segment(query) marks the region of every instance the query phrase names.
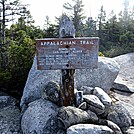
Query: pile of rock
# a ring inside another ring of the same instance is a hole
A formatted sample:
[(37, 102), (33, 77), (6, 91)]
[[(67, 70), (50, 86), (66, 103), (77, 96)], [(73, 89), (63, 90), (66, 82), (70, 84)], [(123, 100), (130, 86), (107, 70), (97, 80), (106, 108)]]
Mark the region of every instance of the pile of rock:
[(122, 102), (116, 100), (112, 101), (108, 94), (110, 93), (110, 89), (114, 83), (114, 81), (117, 76), (119, 72), (119, 66), (113, 59), (109, 58), (99, 57), (98, 68), (90, 70), (91, 69), (81, 69), (76, 70), (75, 77), (75, 89), (77, 89), (75, 92), (76, 96), (82, 95), (82, 97), (76, 99), (76, 103), (75, 106), (62, 107), (58, 106), (59, 104), (59, 98), (60, 86), (59, 86), (61, 74), (60, 70), (53, 71), (53, 70), (48, 71), (45, 70), (41, 71), (37, 70), (36, 57), (35, 57), (33, 65), (30, 71), (26, 85), (23, 94), (21, 101), (22, 115), (21, 126), (23, 133), (30, 134), (28, 133), (49, 134), (72, 134), (79, 133), (83, 134), (88, 133), (117, 133), (117, 134), (129, 132), (132, 130), (132, 124), (133, 118), (127, 110)]
[[(117, 63), (113, 59), (109, 58), (99, 58), (98, 69), (89, 70), (85, 69), (76, 70), (75, 77), (75, 88), (76, 102), (74, 106), (60, 107), (59, 104), (59, 99), (60, 85), (59, 87), (61, 73), (60, 70), (52, 71), (41, 71), (37, 70), (36, 61), (36, 57), (35, 57), (33, 65), (30, 71), (21, 101), (21, 114), (18, 107), (18, 103), (15, 99), (4, 94), (0, 92), (0, 133), (15, 134), (79, 134), (84, 134), (88, 133), (97, 134), (101, 133), (106, 134), (122, 134), (134, 134), (134, 93), (123, 93), (124, 92), (116, 93), (110, 93), (110, 88), (114, 88), (114, 91), (117, 87), (117, 83), (119, 89), (123, 89), (120, 85), (119, 81), (114, 81), (117, 75), (118, 75), (124, 79), (123, 73), (119, 72), (119, 67)], [(132, 71), (132, 67), (127, 66), (125, 71)], [(133, 81), (132, 77), (126, 77), (131, 79), (127, 81)], [(129, 54), (125, 56), (131, 57), (133, 54)], [(130, 83), (128, 87), (126, 84), (125, 86), (130, 88)], [(131, 83), (131, 87), (133, 87), (133, 83)], [(121, 58), (119, 56), (116, 60)], [(117, 95), (116, 99), (114, 95)], [(131, 92), (134, 90), (129, 90)], [(124, 64), (127, 65), (128, 63)]]
[[(75, 134), (80, 133), (84, 134), (89, 133), (109, 133), (114, 134), (112, 133), (120, 134), (124, 133), (128, 130), (131, 125), (132, 127), (132, 118), (127, 109), (123, 106), (122, 102), (118, 101), (117, 102), (113, 104), (111, 99), (106, 92), (104, 92), (101, 88), (97, 87), (94, 88), (85, 86), (81, 87), (76, 93), (76, 95), (78, 91), (83, 92), (83, 100), (79, 106), (73, 106), (61, 107), (57, 105), (59, 101), (57, 94), (58, 96), (59, 87), (58, 83), (50, 81), (46, 86), (45, 86), (43, 94), (41, 99), (35, 101), (29, 104), (27, 109), (22, 117), (21, 124), (22, 129), (24, 133), (28, 134), (28, 133), (49, 134)], [(51, 94), (51, 91), (53, 91), (53, 94)]]

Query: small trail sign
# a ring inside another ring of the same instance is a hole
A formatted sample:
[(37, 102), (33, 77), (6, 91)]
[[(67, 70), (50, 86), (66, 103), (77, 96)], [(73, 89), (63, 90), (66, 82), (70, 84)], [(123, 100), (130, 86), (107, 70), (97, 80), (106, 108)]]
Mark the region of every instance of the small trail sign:
[(98, 59), (98, 54), (99, 38), (97, 37), (84, 37), (80, 38), (53, 38), (37, 39), (36, 42), (37, 61), (37, 69), (42, 70), (48, 70), (67, 69), (74, 69), (91, 68), (89, 69), (95, 68), (97, 67)]

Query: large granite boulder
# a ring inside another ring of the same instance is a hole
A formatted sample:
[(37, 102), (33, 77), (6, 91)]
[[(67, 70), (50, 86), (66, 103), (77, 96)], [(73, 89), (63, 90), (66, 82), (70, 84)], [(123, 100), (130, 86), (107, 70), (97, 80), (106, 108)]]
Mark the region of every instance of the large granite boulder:
[[(99, 56), (98, 67), (97, 69), (76, 69), (75, 74), (75, 86), (76, 88), (80, 88), (82, 86), (89, 86), (93, 87), (97, 86), (102, 88), (103, 89), (108, 93), (113, 84), (116, 77), (119, 71), (119, 67), (117, 63), (112, 59), (110, 58), (100, 57)], [(23, 95), (21, 99), (21, 105), (20, 103), (21, 108), (24, 104), (27, 104), (37, 99), (41, 98), (41, 95), (46, 84), (50, 81), (54, 81), (60, 83), (61, 74), (61, 70), (41, 70), (43, 71), (37, 70), (37, 63), (36, 58), (35, 56), (34, 61), (32, 67), (29, 73), (28, 77), (24, 90)]]
[(16, 106), (17, 102), (17, 100), (9, 96), (0, 96), (0, 133), (3, 134), (19, 134), (21, 133), (20, 129), (21, 131), (20, 127), (21, 129), (20, 124), (20, 118), (21, 116), (19, 108)]
[(23, 133), (28, 134), (32, 134), (36, 133), (38, 134), (42, 134), (48, 120), (57, 113), (56, 111), (58, 107), (58, 106), (51, 102), (47, 100), (40, 99), (38, 100), (37, 100), (33, 102), (29, 103), (28, 107), (24, 113), (21, 120), (21, 126)]
[(100, 125), (86, 124), (76, 124), (78, 125), (74, 125), (68, 128), (67, 130), (67, 134), (114, 134), (114, 133), (109, 127)]
[(110, 92), (110, 88), (111, 88), (118, 74), (119, 70), (119, 66), (112, 58), (100, 57), (99, 56), (98, 63), (98, 68), (96, 69), (80, 69), (76, 70), (75, 77), (75, 85), (78, 89), (79, 88), (83, 86), (95, 87), (99, 87), (103, 89), (106, 93), (109, 93)]
[(59, 70), (42, 70), (44, 71), (37, 70), (37, 61), (35, 56), (34, 61), (32, 67), (29, 73), (27, 81), (23, 92), (23, 97), (22, 95), (20, 106), (22, 107), (23, 104), (27, 104), (33, 101), (41, 98), (42, 94), (42, 93), (44, 90), (44, 88), (48, 82), (53, 81), (58, 82), (59, 84), (61, 73), (61, 71)]
[(113, 86), (113, 88), (118, 89), (120, 90), (134, 93), (134, 53), (129, 53), (127, 54), (118, 56), (113, 58), (120, 66), (120, 70), (118, 75)]

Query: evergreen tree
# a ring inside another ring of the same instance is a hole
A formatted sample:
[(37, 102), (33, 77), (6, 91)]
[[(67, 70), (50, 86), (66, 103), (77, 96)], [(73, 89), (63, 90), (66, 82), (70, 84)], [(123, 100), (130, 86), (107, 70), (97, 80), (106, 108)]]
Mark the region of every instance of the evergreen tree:
[(104, 45), (105, 47), (104, 34), (104, 30), (105, 32), (104, 26), (106, 23), (105, 24), (106, 20), (106, 13), (104, 9), (103, 10), (103, 6), (101, 6), (100, 13), (98, 16), (98, 36), (100, 39), (100, 51), (106, 50), (105, 49)]
[(82, 0), (73, 0), (71, 1), (75, 4), (65, 3), (63, 7), (71, 12), (70, 18), (71, 17), (72, 18), (76, 31), (76, 36), (83, 36), (83, 21), (86, 17), (84, 15), (84, 8), (83, 10), (84, 6)]
[(85, 25), (83, 30), (84, 32), (84, 36), (93, 37), (93, 36), (97, 36), (97, 28), (96, 23), (95, 19), (94, 21), (92, 17), (88, 17), (88, 18)]

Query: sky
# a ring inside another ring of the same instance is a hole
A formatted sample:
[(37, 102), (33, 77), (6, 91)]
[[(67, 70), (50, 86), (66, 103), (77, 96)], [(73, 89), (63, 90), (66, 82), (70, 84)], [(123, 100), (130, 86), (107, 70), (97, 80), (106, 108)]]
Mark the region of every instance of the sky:
[[(21, 0), (21, 3), (24, 4), (29, 4), (29, 7), (28, 7), (34, 20), (35, 20), (35, 24), (36, 26), (40, 26), (42, 28), (45, 22), (45, 17), (48, 16), (49, 16), (51, 21), (54, 22), (55, 18), (55, 16), (58, 17), (64, 13), (65, 11), (63, 7), (63, 4), (66, 2), (70, 2), (73, 0)], [(106, 10), (108, 16), (113, 9), (115, 13), (118, 14), (123, 8), (123, 6), (124, 0), (83, 0), (84, 8), (84, 12), (87, 17), (93, 16), (91, 17), (97, 17), (98, 14), (101, 6), (103, 5), (104, 6), (104, 10)], [(134, 0), (129, 0), (129, 4), (131, 5), (131, 8), (133, 4), (134, 6)]]

